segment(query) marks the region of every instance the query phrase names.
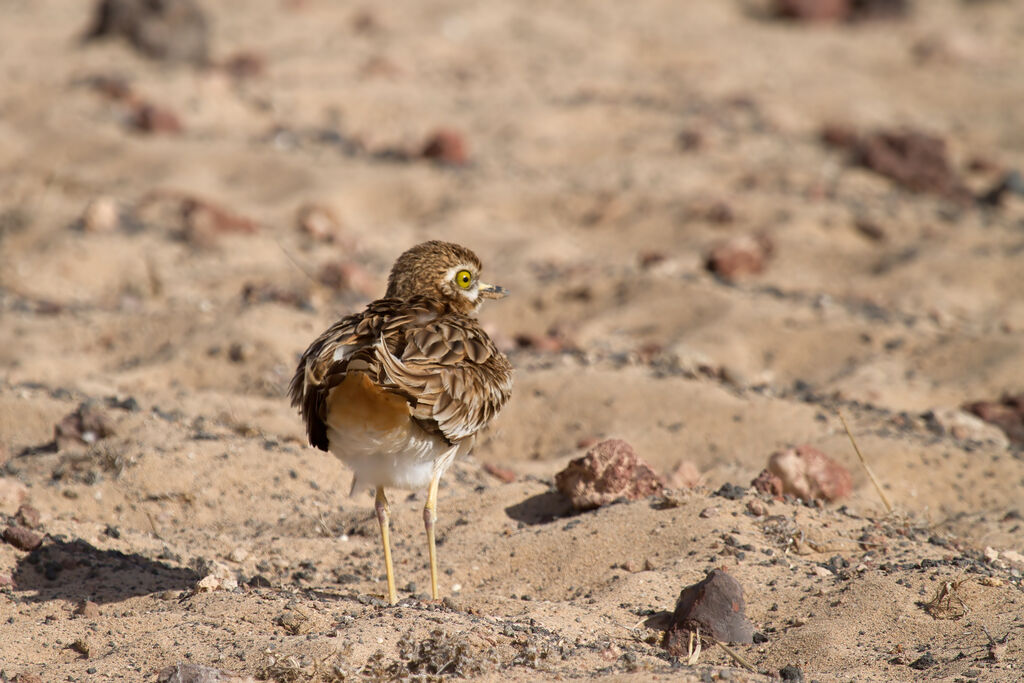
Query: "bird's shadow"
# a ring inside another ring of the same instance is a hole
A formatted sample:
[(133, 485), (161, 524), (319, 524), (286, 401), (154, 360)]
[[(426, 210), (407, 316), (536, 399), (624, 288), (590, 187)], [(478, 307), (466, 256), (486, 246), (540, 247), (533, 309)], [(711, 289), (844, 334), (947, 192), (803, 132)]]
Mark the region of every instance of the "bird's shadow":
[(562, 518), (574, 516), (577, 512), (567, 498), (558, 492), (549, 491), (535, 495), (505, 509), (506, 513), (510, 518), (529, 525), (546, 524)]
[(22, 599), (37, 602), (64, 599), (75, 602), (89, 600), (99, 604), (116, 602), (132, 597), (170, 590), (180, 590), (193, 587), (202, 576), (191, 569), (171, 565), (136, 554), (128, 554), (114, 550), (100, 550), (82, 539), (66, 540), (50, 537), (36, 549), (19, 559), (11, 576), (18, 591), (35, 591)]

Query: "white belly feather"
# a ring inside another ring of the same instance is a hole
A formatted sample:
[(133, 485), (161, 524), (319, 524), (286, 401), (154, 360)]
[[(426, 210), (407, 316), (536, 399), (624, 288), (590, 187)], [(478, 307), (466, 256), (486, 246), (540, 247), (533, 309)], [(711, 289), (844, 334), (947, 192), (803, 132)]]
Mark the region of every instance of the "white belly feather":
[(355, 473), (354, 487), (364, 485), (417, 489), (427, 487), (435, 473), (442, 474), (451, 463), (459, 447), (451, 445), (441, 436), (428, 433), (411, 419), (408, 404), (400, 397), (380, 390), (363, 373), (351, 373), (344, 382), (334, 389), (328, 398), (327, 433), (330, 451), (349, 466)]

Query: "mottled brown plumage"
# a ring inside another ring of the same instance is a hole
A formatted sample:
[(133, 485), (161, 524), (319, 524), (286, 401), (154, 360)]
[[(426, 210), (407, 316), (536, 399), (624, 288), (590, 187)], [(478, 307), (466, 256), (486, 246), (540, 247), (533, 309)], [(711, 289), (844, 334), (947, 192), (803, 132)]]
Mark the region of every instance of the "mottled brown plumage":
[(433, 241), (414, 246), (398, 258), (390, 274), (386, 297), (369, 304), (363, 311), (343, 318), (320, 335), (303, 353), (290, 386), (291, 399), (303, 415), (310, 444), (333, 453), (352, 467), (358, 480), (377, 486), (377, 507), (383, 538), (391, 602), (395, 601), (387, 534), (387, 504), (383, 486), (416, 487), (430, 484), (424, 516), (431, 545), (432, 590), (436, 599), (436, 567), (433, 558), (433, 514), (438, 480), (455, 456), (470, 451), (477, 433), (489, 424), (511, 396), (512, 368), (472, 315), (485, 299), (505, 296), (505, 289), (479, 282), (480, 261), (470, 250), (455, 244)]

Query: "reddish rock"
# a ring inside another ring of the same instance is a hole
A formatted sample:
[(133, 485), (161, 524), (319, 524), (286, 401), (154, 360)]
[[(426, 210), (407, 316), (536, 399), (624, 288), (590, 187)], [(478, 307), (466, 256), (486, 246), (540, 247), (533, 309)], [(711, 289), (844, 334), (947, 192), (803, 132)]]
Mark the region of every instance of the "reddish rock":
[(11, 545), (23, 551), (31, 551), (36, 549), (42, 542), (42, 536), (33, 532), (27, 528), (17, 525), (10, 525), (5, 528), (2, 535), (4, 540)]
[(566, 468), (556, 475), (556, 486), (561, 493), (569, 498), (575, 508), (581, 510), (596, 508), (623, 497), (633, 501), (663, 492), (663, 483), (653, 469), (639, 457), (627, 442), (617, 439), (609, 439), (596, 445), (583, 457), (571, 461)]
[(266, 58), (260, 53), (249, 51), (238, 51), (221, 62), (221, 68), (231, 77), (238, 80), (261, 77), (266, 74)]
[(63, 418), (55, 427), (55, 440), (59, 450), (72, 446), (84, 444), (88, 445), (114, 434), (115, 430), (110, 419), (91, 402), (83, 402), (76, 410)]
[(778, 498), (785, 494), (796, 496), (806, 501), (818, 500), (833, 501), (849, 495), (852, 490), (852, 477), (847, 469), (820, 451), (807, 444), (772, 454), (767, 467), (751, 484), (758, 490)]
[(39, 527), (41, 522), (41, 516), (39, 511), (31, 505), (26, 504), (22, 504), (18, 509), (14, 519), (18, 524), (31, 529)]
[(960, 177), (953, 168), (948, 158), (945, 141), (938, 137), (910, 129), (894, 131), (880, 131), (860, 137), (854, 147), (854, 156), (857, 163), (891, 179), (911, 191), (932, 193), (959, 200), (969, 200), (971, 196)]
[(1000, 428), (1011, 442), (1018, 444), (1024, 444), (1024, 394), (1019, 394), (1015, 396), (1005, 396), (999, 401), (976, 401), (964, 405), (963, 409), (977, 416), (983, 420)]
[(98, 619), (100, 616), (100, 611), (98, 605), (94, 602), (86, 600), (79, 603), (74, 612), (74, 614), (90, 619)]
[(723, 570), (714, 569), (703, 580), (683, 589), (679, 597), (671, 620), (671, 624), (665, 635), (663, 644), (674, 657), (686, 657), (690, 633), (699, 631), (702, 636), (709, 636), (719, 642), (749, 644), (753, 643), (753, 626), (745, 614), (745, 603), (742, 587), (737, 580)]
[(510, 469), (498, 466), (487, 462), (483, 467), (484, 471), (505, 483), (511, 483), (515, 481), (517, 477), (516, 472)]
[(732, 281), (747, 275), (752, 275), (762, 272), (774, 249), (772, 241), (765, 235), (744, 235), (735, 237), (712, 248), (706, 260), (707, 269), (723, 279)]
[(849, 18), (851, 10), (851, 0), (775, 0), (774, 4), (775, 14), (780, 17), (806, 21), (837, 21)]
[(143, 101), (138, 101), (134, 106), (130, 121), (132, 127), (139, 131), (147, 133), (176, 134), (183, 131), (184, 127), (180, 119), (175, 112), (168, 108)]
[(859, 139), (859, 135), (853, 127), (846, 124), (833, 122), (825, 125), (822, 129), (820, 136), (823, 142), (830, 147), (842, 148), (846, 149), (851, 148), (856, 144)]
[(449, 129), (439, 129), (426, 140), (420, 154), (425, 158), (452, 165), (462, 165), (468, 162), (468, 148), (463, 135), (456, 131)]
[(210, 201), (191, 196), (182, 196), (180, 209), (183, 221), (183, 235), (186, 241), (198, 246), (211, 246), (216, 243), (220, 236), (226, 234), (252, 234), (259, 230), (256, 222), (244, 216), (235, 213)]

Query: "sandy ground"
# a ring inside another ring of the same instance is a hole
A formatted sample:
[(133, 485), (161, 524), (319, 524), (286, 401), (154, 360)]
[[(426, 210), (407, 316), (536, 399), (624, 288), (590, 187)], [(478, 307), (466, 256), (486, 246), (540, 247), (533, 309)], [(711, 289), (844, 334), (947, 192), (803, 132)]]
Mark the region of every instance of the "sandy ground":
[[(8, 0), (0, 28), (0, 456), (6, 485), (23, 482), (46, 540), (31, 553), (0, 543), (0, 680), (154, 680), (163, 668), (187, 661), (262, 679), (331, 680), (453, 674), (491, 679), (767, 680), (791, 664), (810, 681), (1019, 680), (1024, 663), (1024, 599), (1018, 553), (1024, 552), (1024, 458), (994, 426), (942, 429), (926, 412), (962, 421), (961, 404), (1024, 390), (1024, 198), (1008, 195), (998, 208), (908, 191), (821, 142), (822, 126), (839, 121), (858, 130), (910, 127), (945, 138), (951, 164), (972, 192), (985, 192), (1004, 170), (1024, 168), (1024, 9), (1015, 2), (918, 1), (905, 19), (817, 27), (768, 19), (755, 2), (473, 3), (442, 0), (395, 5), (269, 0), (207, 2), (215, 62), (244, 51), (262, 60), (264, 73), (250, 77), (147, 61), (118, 40), (81, 46), (91, 2)], [(301, 423), (283, 395), (297, 356), (324, 326), (382, 293), (389, 264), (403, 249), (429, 237), (458, 241), (482, 256), (487, 276), (515, 293), (480, 314), (517, 369), (514, 397), (470, 458), (457, 464), (442, 483), (439, 513), (443, 604), (429, 603), (421, 492), (392, 494), (400, 607), (383, 607), (383, 571), (370, 495), (348, 495), (351, 476), (339, 461), (304, 445)], [(575, 514), (553, 487), (554, 474), (603, 436), (624, 438), (660, 473), (691, 461), (707, 483), (696, 489)], [(742, 583), (759, 643), (735, 648), (759, 673), (749, 672), (713, 646), (690, 666), (660, 648), (661, 631), (681, 589), (722, 565)], [(713, 494), (724, 482), (747, 486), (775, 449), (807, 442), (852, 470), (853, 495), (827, 507), (769, 500), (749, 490), (737, 501)], [(775, 247), (764, 271), (729, 283), (706, 272), (703, 258), (722, 239), (765, 234)], [(50, 446), (57, 422), (88, 400), (107, 416), (114, 433), (90, 445)], [(132, 128), (132, 101), (96, 88), (97, 77), (120, 78), (138, 98), (175, 112), (181, 132), (148, 134)], [(456, 167), (404, 156), (440, 127), (464, 135), (470, 162)], [(835, 410), (841, 408), (897, 510), (887, 514), (850, 447)], [(334, 241), (311, 238), (296, 227), (299, 207), (312, 203), (335, 213)], [(217, 223), (182, 211), (181, 195), (198, 197), (241, 219)], [(487, 473), (488, 463), (516, 473), (509, 484)], [(122, 220), (102, 220), (102, 207), (120, 210)], [(945, 587), (942, 610), (924, 608)]]

